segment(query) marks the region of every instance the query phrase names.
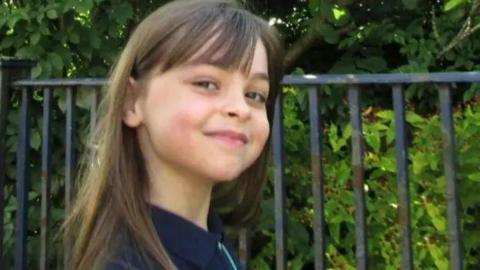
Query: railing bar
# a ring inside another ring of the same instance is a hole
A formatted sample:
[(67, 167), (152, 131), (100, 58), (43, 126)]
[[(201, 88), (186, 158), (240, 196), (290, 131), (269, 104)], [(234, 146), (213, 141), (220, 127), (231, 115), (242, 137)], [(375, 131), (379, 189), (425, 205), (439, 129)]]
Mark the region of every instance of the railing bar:
[(77, 88), (73, 87), (68, 89), (67, 88), (66, 105), (66, 156), (65, 164), (66, 168), (65, 193), (65, 197), (66, 213), (70, 212), (72, 195), (71, 191), (74, 174), (75, 162), (75, 123), (76, 115), (75, 104)]
[[(72, 189), (74, 177), (75, 163), (76, 165), (75, 154), (75, 133), (76, 129), (75, 125), (76, 113), (75, 107), (77, 87), (71, 87), (66, 90), (66, 139), (65, 170), (65, 217), (71, 212), (72, 194)], [(65, 269), (68, 269), (68, 264), (70, 260), (71, 244), (71, 239), (65, 239), (64, 250), (65, 250), (64, 259), (65, 265)]]
[(287, 253), (286, 238), (286, 206), (285, 202), (286, 198), (285, 185), (285, 176), (284, 171), (285, 165), (285, 161), (283, 145), (284, 140), (283, 135), (283, 93), (280, 91), (275, 102), (275, 108), (272, 139), (273, 144), (274, 178), (275, 216), (276, 253), (276, 270), (287, 270), (286, 257)]
[(15, 270), (22, 270), (27, 269), (27, 240), (28, 218), (28, 202), (29, 180), (29, 163), (30, 141), (30, 115), (32, 94), (33, 88), (28, 87), (21, 90), (21, 101), (19, 127), (19, 138), (17, 152), (17, 169), (16, 173), (17, 189), (16, 235), (15, 238)]
[(392, 88), (392, 92), (395, 116), (396, 152), (397, 179), (399, 198), (399, 221), (401, 229), (402, 246), (401, 269), (405, 270), (409, 270), (413, 269), (413, 260), (411, 240), (411, 221), (410, 206), (409, 183), (408, 160), (408, 152), (406, 136), (405, 102), (404, 91), (402, 85), (394, 85)]
[(19, 80), (11, 84), (15, 87), (35, 86), (40, 87), (53, 87), (57, 88), (62, 87), (67, 87), (66, 89), (71, 87), (88, 86), (97, 86), (97, 87), (105, 85), (107, 82), (107, 80), (103, 78), (79, 78), (75, 79), (55, 79), (33, 80)]
[(324, 196), (324, 181), (322, 155), (322, 129), (321, 114), (319, 106), (319, 95), (317, 87), (313, 87), (308, 89), (309, 97), (309, 104), (310, 122), (311, 130), (310, 134), (311, 144), (311, 164), (313, 180), (312, 181), (312, 191), (314, 198), (314, 240), (315, 262), (315, 270), (322, 270), (326, 269), (326, 239), (325, 235)]
[(351, 141), (352, 145), (352, 149), (353, 183), (355, 197), (356, 241), (356, 252), (357, 270), (366, 270), (368, 265), (367, 233), (366, 228), (366, 213), (364, 187), (363, 142), (362, 124), (360, 102), (360, 90), (358, 85), (353, 85), (349, 87), (348, 95), (350, 110), (350, 115), (352, 126), (352, 137)]
[(239, 233), (239, 256), (242, 267), (241, 269), (250, 269), (250, 265), (251, 245), (249, 231), (247, 228), (242, 228)]
[[(452, 82), (467, 83), (480, 82), (480, 72), (436, 72), (431, 73), (396, 73), (362, 74), (337, 74), (305, 75), (301, 76), (295, 75), (288, 75), (283, 77), (282, 84), (289, 85), (312, 85), (341, 84), (389, 84), (412, 83), (447, 83)], [(16, 81), (12, 86), (19, 87), (31, 86), (48, 87), (62, 87), (85, 86), (102, 86), (108, 83), (106, 79), (102, 78), (79, 78), (75, 79), (66, 79), (28, 80)]]
[(447, 185), (446, 197), (447, 201), (447, 210), (449, 233), (450, 261), (451, 269), (455, 270), (459, 270), (463, 269), (463, 256), (459, 208), (460, 210), (460, 204), (458, 196), (458, 185), (456, 159), (455, 142), (455, 138), (452, 107), (451, 92), (449, 85), (445, 84), (440, 84), (439, 89), (440, 113), (442, 125), (443, 153), (444, 163), (444, 168)]
[(90, 134), (93, 134), (94, 131), (97, 123), (98, 118), (97, 113), (98, 115), (98, 109), (101, 96), (100, 95), (100, 89), (96, 88), (95, 88), (93, 94), (92, 102), (90, 108)]
[(0, 269), (3, 269), (4, 265), (3, 255), (4, 223), (4, 215), (5, 201), (4, 187), (6, 176), (6, 134), (7, 116), (9, 105), (9, 88), (7, 75), (0, 66), (0, 225), (1, 223), (0, 230)]
[(288, 75), (283, 77), (282, 83), (288, 85), (311, 85), (311, 86), (339, 84), (346, 84), (350, 85), (355, 84), (390, 84), (413, 83), (443, 83), (450, 82), (467, 83), (480, 82), (480, 72), (440, 72), (438, 73), (404, 73), (362, 74), (327, 74), (315, 75), (317, 74), (298, 76), (300, 75)]
[(51, 182), (51, 160), (52, 126), (53, 91), (53, 89), (49, 88), (44, 90), (43, 109), (42, 138), (42, 152), (41, 197), (41, 212), (40, 245), (40, 270), (48, 270), (47, 262), (48, 256), (48, 229), (50, 217), (50, 204)]

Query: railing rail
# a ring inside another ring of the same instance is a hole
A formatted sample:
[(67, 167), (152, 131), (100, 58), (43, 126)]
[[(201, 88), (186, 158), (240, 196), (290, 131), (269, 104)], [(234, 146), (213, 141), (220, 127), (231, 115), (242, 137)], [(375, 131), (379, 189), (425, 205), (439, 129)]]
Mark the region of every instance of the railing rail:
[[(443, 145), (445, 174), (447, 181), (447, 203), (451, 269), (460, 270), (463, 266), (462, 240), (461, 236), (455, 146), (455, 137), (453, 125), (451, 89), (449, 85), (453, 83), (480, 83), (480, 72), (447, 72), (423, 74), (380, 74), (284, 76), (283, 85), (306, 86), (309, 98), (309, 110), (311, 130), (310, 138), (312, 181), (312, 192), (314, 200), (314, 235), (315, 269), (327, 269), (325, 227), (328, 222), (325, 218), (325, 204), (324, 187), (326, 180), (323, 171), (322, 130), (322, 121), (319, 107), (321, 86), (326, 85), (340, 84), (348, 87), (348, 101), (352, 131), (351, 143), (352, 147), (353, 188), (355, 196), (356, 244), (357, 269), (368, 269), (368, 244), (364, 187), (364, 155), (360, 93), (365, 85), (389, 85), (392, 93), (395, 122), (398, 196), (399, 200), (399, 213), (402, 241), (401, 269), (413, 269), (413, 260), (411, 230), (408, 156), (406, 138), (407, 129), (405, 115), (404, 85), (426, 83), (438, 85), (440, 113), (442, 124)], [(16, 225), (15, 269), (26, 269), (27, 261), (26, 250), (27, 242), (26, 238), (29, 182), (29, 144), (31, 111), (30, 106), (33, 90), (40, 89), (43, 94), (42, 154), (42, 181), (40, 257), (40, 269), (47, 269), (48, 245), (47, 240), (50, 209), (51, 169), (51, 148), (53, 92), (61, 90), (66, 92), (66, 111), (65, 136), (66, 146), (65, 169), (65, 193), (66, 211), (69, 212), (72, 193), (72, 184), (76, 162), (75, 151), (76, 112), (75, 107), (76, 95), (81, 87), (86, 87), (95, 93), (90, 109), (90, 122), (93, 127), (97, 116), (97, 109), (100, 99), (100, 88), (107, 84), (107, 79), (82, 79), (16, 80), (8, 85), (1, 84), (0, 93), (9, 90), (11, 95), (18, 91), (21, 98), (17, 160), (17, 192), (18, 210)], [(285, 160), (283, 132), (283, 96), (281, 92), (276, 102), (275, 116), (272, 135), (274, 171), (276, 251), (276, 269), (287, 269), (287, 265), (285, 168)], [(240, 253), (244, 264), (248, 266), (249, 242), (247, 230), (242, 230), (240, 241)], [(6, 100), (4, 96), (1, 103), (0, 128), (3, 137), (6, 123)], [(4, 142), (0, 137), (0, 167), (5, 160)], [(4, 172), (0, 171), (1, 185), (3, 191)], [(66, 243), (66, 260), (69, 255), (68, 250), (71, 243)], [(0, 202), (4, 200), (3, 193), (0, 193)], [(0, 229), (0, 241), (4, 235)], [(0, 210), (3, 215), (3, 203)]]

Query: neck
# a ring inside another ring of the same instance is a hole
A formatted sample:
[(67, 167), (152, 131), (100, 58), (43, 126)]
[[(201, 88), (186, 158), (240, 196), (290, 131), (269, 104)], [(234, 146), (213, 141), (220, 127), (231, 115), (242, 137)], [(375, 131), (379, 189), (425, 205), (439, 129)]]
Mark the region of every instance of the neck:
[(162, 166), (156, 170), (149, 170), (150, 188), (148, 196), (150, 203), (176, 214), (190, 221), (203, 229), (208, 230), (207, 225), (207, 218), (210, 206), (211, 194), (213, 186), (212, 182), (186, 175), (179, 174), (178, 172), (183, 170), (176, 170), (170, 171)]

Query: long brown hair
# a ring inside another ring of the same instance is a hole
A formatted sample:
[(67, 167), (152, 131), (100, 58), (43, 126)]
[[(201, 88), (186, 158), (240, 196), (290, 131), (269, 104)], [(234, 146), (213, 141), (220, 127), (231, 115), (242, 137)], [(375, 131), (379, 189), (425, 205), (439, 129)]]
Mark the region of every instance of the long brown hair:
[[(143, 256), (147, 256), (162, 265), (167, 269), (175, 269), (152, 224), (149, 207), (145, 200), (145, 191), (149, 189), (148, 177), (145, 170), (135, 131), (122, 123), (122, 114), (129, 76), (139, 80), (145, 80), (155, 72), (162, 72), (189, 61), (212, 59), (220, 53), (222, 57), (215, 57), (217, 63), (232, 68), (249, 69), (257, 40), (261, 40), (267, 51), (270, 91), (267, 106), (268, 120), (272, 126), (274, 100), (279, 89), (282, 73), (283, 55), (277, 33), (264, 21), (244, 9), (234, 2), (226, 0), (178, 0), (165, 5), (155, 11), (140, 23), (133, 33), (112, 72), (106, 94), (101, 107), (101, 114), (96, 133), (92, 138), (90, 155), (86, 156), (79, 174), (81, 185), (71, 215), (67, 220), (65, 236), (69, 238), (76, 238), (70, 268), (76, 270), (103, 268), (105, 262), (115, 254), (115, 247), (126, 238), (133, 242)], [(269, 140), (265, 148), (256, 162), (232, 182), (218, 185), (214, 188), (212, 204), (222, 215), (227, 226), (247, 226), (255, 220), (260, 210), (261, 191), (265, 178)], [(198, 57), (197, 52), (208, 40), (214, 40), (205, 51)]]

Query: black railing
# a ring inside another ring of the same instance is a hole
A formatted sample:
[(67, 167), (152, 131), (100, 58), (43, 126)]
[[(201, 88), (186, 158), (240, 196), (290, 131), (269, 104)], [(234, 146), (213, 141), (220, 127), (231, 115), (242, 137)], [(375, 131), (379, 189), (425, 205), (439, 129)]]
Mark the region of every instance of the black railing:
[[(282, 82), (286, 85), (304, 86), (308, 89), (311, 132), (311, 152), (312, 190), (314, 201), (314, 239), (315, 269), (326, 269), (326, 236), (325, 229), (327, 222), (324, 212), (325, 204), (324, 190), (325, 180), (322, 159), (322, 122), (319, 106), (321, 102), (319, 92), (322, 85), (342, 84), (348, 86), (348, 103), (350, 110), (353, 179), (353, 187), (355, 196), (356, 242), (357, 269), (368, 269), (368, 259), (366, 214), (364, 187), (364, 156), (360, 93), (364, 85), (391, 84), (395, 121), (397, 170), (399, 205), (399, 213), (402, 241), (401, 269), (413, 269), (410, 208), (408, 156), (407, 148), (404, 91), (404, 85), (418, 83), (438, 84), (442, 127), (445, 173), (447, 181), (447, 205), (451, 269), (458, 270), (463, 268), (462, 239), (460, 232), (460, 222), (455, 149), (455, 138), (453, 126), (451, 91), (449, 83), (480, 83), (480, 72), (449, 73), (407, 74), (330, 75), (286, 76)], [(75, 104), (78, 88), (88, 86), (93, 92), (93, 100), (90, 107), (90, 126), (94, 127), (100, 98), (99, 89), (107, 82), (102, 79), (34, 80), (17, 80), (11, 78), (19, 78), (8, 74), (21, 73), (24, 78), (28, 76), (28, 65), (13, 67), (7, 64), (0, 65), (2, 72), (0, 88), (1, 99), (0, 130), (0, 214), (3, 222), (5, 163), (5, 132), (9, 92), (20, 91), (21, 95), (18, 145), (17, 150), (17, 204), (15, 250), (15, 269), (26, 269), (27, 255), (27, 223), (29, 180), (29, 152), (30, 120), (31, 116), (30, 105), (34, 88), (43, 92), (43, 114), (41, 160), (42, 164), (41, 195), (40, 251), (40, 269), (47, 269), (48, 247), (48, 228), (50, 212), (51, 174), (52, 169), (51, 152), (53, 91), (66, 91), (65, 156), (65, 212), (69, 212), (72, 193), (72, 186), (76, 162), (75, 151), (76, 113)], [(285, 162), (283, 131), (283, 97), (281, 93), (276, 102), (273, 136), (275, 211), (276, 257), (276, 269), (287, 269)], [(242, 262), (248, 268), (250, 243), (247, 230), (242, 230), (239, 239), (239, 249)], [(68, 260), (70, 243), (65, 243), (65, 259)], [(0, 242), (3, 238), (3, 231), (0, 225)]]
[[(360, 85), (366, 85), (385, 84), (392, 85), (392, 94), (395, 119), (398, 194), (399, 198), (399, 213), (402, 242), (401, 269), (413, 269), (413, 258), (412, 251), (408, 160), (408, 154), (406, 135), (405, 102), (403, 85), (417, 83), (432, 83), (438, 85), (444, 159), (444, 169), (447, 182), (447, 214), (449, 233), (450, 265), (453, 270), (463, 270), (463, 263), (462, 240), (460, 222), (455, 143), (455, 136), (453, 122), (452, 101), (450, 83), (480, 83), (480, 72), (445, 72), (443, 73), (415, 74), (383, 74), (286, 76), (282, 82), (287, 85), (309, 86), (310, 119), (312, 128), (311, 133), (312, 186), (315, 205), (315, 243), (315, 269), (326, 269), (325, 246), (324, 193), (323, 195), (324, 178), (322, 174), (321, 133), (318, 129), (321, 125), (321, 116), (319, 112), (318, 87), (324, 85), (340, 84), (349, 85), (348, 96), (348, 101), (350, 109), (350, 121), (352, 125), (352, 152), (353, 186), (355, 198), (356, 242), (356, 253), (357, 269), (368, 269), (367, 234), (364, 186), (363, 137), (360, 104)], [(282, 140), (276, 139), (274, 143), (275, 156), (274, 165), (276, 169), (275, 178), (275, 189), (276, 203), (275, 207), (277, 244), (277, 269), (287, 269), (285, 257), (286, 252), (285, 241), (285, 217), (283, 213), (285, 206), (284, 201), (285, 195), (283, 187), (285, 183), (283, 170), (284, 156), (282, 152)], [(277, 127), (274, 131), (273, 136), (281, 136), (282, 131), (276, 119)], [(282, 115), (282, 106), (277, 106), (277, 115)]]

